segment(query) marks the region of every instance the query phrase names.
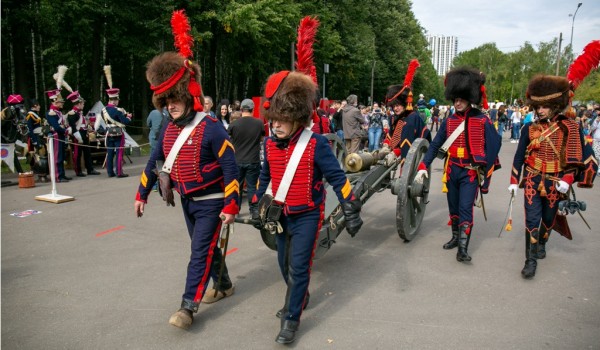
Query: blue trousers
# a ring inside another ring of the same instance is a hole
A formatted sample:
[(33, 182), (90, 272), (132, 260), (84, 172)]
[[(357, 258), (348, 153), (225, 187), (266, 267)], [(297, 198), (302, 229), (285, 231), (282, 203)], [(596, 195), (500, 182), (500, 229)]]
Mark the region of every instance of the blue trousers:
[(107, 172), (109, 176), (115, 176), (114, 162), (114, 158), (116, 154), (116, 175), (122, 175), (123, 173), (122, 169), (123, 155), (124, 151), (122, 147), (124, 146), (125, 137), (123, 136), (111, 137), (106, 137), (107, 156), (107, 160), (106, 164)]
[(478, 192), (478, 185), (475, 170), (469, 169), (454, 164), (450, 164), (448, 172), (448, 180), (446, 184), (448, 190), (447, 195), (447, 199), (449, 210), (450, 218), (458, 218), (459, 225), (467, 224), (473, 226), (473, 208), (476, 196)]
[(321, 227), (323, 217), (324, 205), (321, 206), (310, 211), (297, 214), (284, 215), (279, 219), (285, 232), (277, 235), (278, 262), (280, 270), (287, 285), (284, 310), (288, 310), (282, 318), (299, 322), (305, 299), (308, 293), (312, 260), (319, 231)]
[[(247, 187), (247, 196), (249, 208), (257, 208), (257, 204), (252, 205), (252, 199), (256, 191), (257, 184), (261, 168), (261, 163), (238, 163), (239, 178), (237, 179), (240, 185), (245, 179)], [(241, 209), (241, 195), (239, 205)]]
[(379, 145), (381, 138), (382, 132), (382, 128), (378, 127), (379, 128), (369, 128), (368, 131), (368, 136), (369, 144), (368, 146), (369, 152), (379, 149)]
[(542, 197), (538, 189), (542, 178), (541, 174), (533, 176), (525, 169), (523, 178), (524, 180), (524, 201), (526, 228), (528, 232), (538, 228), (544, 228), (543, 232), (550, 232), (554, 224), (554, 220), (558, 209), (558, 202), (560, 199), (560, 195), (554, 186), (554, 181), (547, 179), (543, 180), (546, 193), (546, 197)]
[(503, 137), (503, 133), (505, 128), (505, 123), (500, 123), (499, 121), (498, 126), (498, 130), (497, 130), (500, 137), (501, 138)]
[(192, 302), (197, 305), (201, 300), (204, 295), (210, 276), (216, 281), (218, 276), (219, 271), (213, 271), (212, 267), (215, 250), (218, 250), (217, 244), (222, 223), (219, 215), (222, 210), (224, 205), (222, 199), (215, 199), (200, 201), (194, 201), (182, 197), (181, 202), (184, 216), (191, 242), (191, 251), (190, 258), (187, 269), (187, 275), (185, 289), (182, 299), (187, 302)]
[(517, 140), (520, 138), (520, 123), (516, 122), (513, 122), (512, 125), (512, 137), (510, 138)]

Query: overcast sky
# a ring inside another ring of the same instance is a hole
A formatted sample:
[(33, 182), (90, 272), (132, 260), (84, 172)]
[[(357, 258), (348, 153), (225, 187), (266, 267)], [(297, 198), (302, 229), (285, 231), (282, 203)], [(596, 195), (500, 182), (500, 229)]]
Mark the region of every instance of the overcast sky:
[[(466, 51), (490, 42), (496, 43), (497, 48), (504, 52), (516, 51), (528, 40), (536, 49), (539, 42), (550, 42), (562, 32), (563, 37), (562, 48), (568, 45), (571, 39), (572, 18), (568, 15), (574, 13), (580, 1), (568, 0), (462, 0), (458, 1), (446, 0), (412, 0), (414, 13), (421, 26), (431, 35), (454, 36), (458, 37), (458, 52)], [(600, 40), (600, 0), (583, 0), (582, 5), (577, 12), (574, 23), (573, 42), (574, 53), (578, 55), (586, 44), (593, 40)]]

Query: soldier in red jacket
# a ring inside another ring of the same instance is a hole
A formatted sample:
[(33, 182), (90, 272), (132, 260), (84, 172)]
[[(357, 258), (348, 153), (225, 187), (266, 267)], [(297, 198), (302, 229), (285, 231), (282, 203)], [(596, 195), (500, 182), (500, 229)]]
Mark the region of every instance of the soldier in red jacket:
[[(166, 52), (155, 57), (149, 62), (146, 75), (153, 91), (153, 105), (160, 110), (167, 106), (170, 121), (163, 127), (155, 148), (141, 176), (134, 208), (137, 215), (141, 216), (153, 186), (158, 179), (162, 195), (168, 205), (174, 205), (173, 188), (179, 193), (186, 223), (191, 241), (191, 255), (187, 270), (187, 277), (180, 309), (171, 316), (169, 323), (180, 328), (189, 328), (193, 321), (193, 313), (197, 311), (211, 277), (216, 282), (219, 269), (212, 261), (222, 261), (217, 244), (222, 225), (232, 223), (239, 211), (238, 204), (239, 193), (238, 170), (235, 160), (233, 146), (222, 123), (218, 119), (203, 112), (203, 97), (200, 83), (200, 66), (189, 59), (192, 50), (184, 50), (180, 49), (180, 53)], [(220, 286), (227, 292), (233, 293), (233, 286), (225, 268)], [(169, 156), (179, 138), (183, 142), (173, 162), (169, 165)], [(176, 11), (173, 16), (173, 21), (181, 21), (182, 12)], [(165, 165), (158, 166), (163, 160)], [(154, 173), (157, 167), (159, 174)]]
[[(458, 247), (456, 258), (458, 262), (467, 262), (472, 260), (468, 253), (468, 247), (472, 232), (474, 214), (473, 209), (477, 196), (488, 192), (492, 174), (494, 170), (499, 169), (498, 155), (501, 147), (501, 140), (491, 121), (476, 106), (483, 102), (483, 106), (487, 109), (487, 101), (485, 95), (485, 75), (475, 69), (462, 67), (454, 69), (447, 73), (445, 95), (446, 99), (452, 101), (456, 112), (444, 120), (439, 129), (419, 167), (415, 180), (420, 182), (423, 176), (427, 176), (427, 170), (437, 156), (445, 159), (443, 181), (445, 185), (443, 190), (447, 192), (447, 196), (450, 220), (449, 224), (452, 228), (452, 238), (442, 248), (448, 250)], [(446, 152), (438, 153), (445, 144), (448, 148)]]
[(579, 187), (592, 187), (598, 166), (590, 145), (584, 141), (583, 133), (578, 123), (572, 118), (565, 116), (564, 112), (568, 105), (572, 88), (567, 78), (558, 76), (538, 75), (531, 80), (526, 92), (527, 104), (533, 107), (535, 114), (534, 121), (526, 123), (523, 127), (513, 162), (510, 181), (509, 192), (516, 194), (519, 187), (523, 188), (525, 212), (526, 259), (524, 267), (521, 271), (523, 278), (532, 278), (535, 274), (538, 260), (546, 257), (545, 245), (553, 228), (559, 228), (557, 224), (559, 201), (568, 197), (567, 193), (575, 181)]
[[(265, 116), (272, 124), (272, 136), (266, 139), (264, 145), (265, 160), (259, 179), (258, 189), (253, 200), (257, 203), (264, 195), (270, 182), (275, 197), (286, 182), (290, 186), (283, 202), (273, 201), (273, 206), (280, 208), (281, 214), (277, 221), (281, 228), (280, 233), (276, 235), (279, 266), (287, 287), (284, 306), (276, 315), (281, 318), (281, 328), (275, 342), (287, 344), (294, 341), (303, 308), (307, 306), (309, 298), (308, 290), (312, 260), (318, 234), (322, 224), (325, 202), (324, 177), (333, 188), (342, 206), (347, 230), (352, 235), (356, 234), (362, 224), (360, 217), (361, 202), (354, 195), (350, 184), (332, 151), (326, 138), (307, 129), (311, 121), (316, 86), (308, 75), (298, 72), (283, 71), (272, 75), (268, 80), (265, 89)], [(284, 175), (296, 148), (302, 144), (306, 146), (289, 182), (285, 180)]]

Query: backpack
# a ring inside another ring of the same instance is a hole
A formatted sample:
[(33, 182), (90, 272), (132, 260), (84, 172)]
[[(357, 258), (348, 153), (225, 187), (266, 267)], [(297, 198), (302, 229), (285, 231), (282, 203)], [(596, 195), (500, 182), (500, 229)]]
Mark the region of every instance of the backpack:
[(418, 108), (418, 113), (421, 118), (423, 121), (423, 122), (427, 124), (428, 122), (428, 117), (426, 112), (426, 108)]

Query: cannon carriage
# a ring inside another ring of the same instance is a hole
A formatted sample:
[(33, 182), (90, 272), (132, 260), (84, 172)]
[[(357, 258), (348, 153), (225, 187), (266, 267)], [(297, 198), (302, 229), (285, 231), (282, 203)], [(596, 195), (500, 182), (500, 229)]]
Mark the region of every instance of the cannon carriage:
[[(427, 139), (419, 138), (414, 141), (405, 159), (396, 158), (388, 147), (372, 152), (354, 153), (348, 155), (343, 141), (336, 134), (326, 134), (334, 153), (351, 184), (355, 195), (360, 199), (363, 205), (375, 194), (389, 189), (397, 197), (396, 210), (396, 226), (399, 236), (405, 241), (410, 241), (417, 235), (424, 216), (428, 200), (430, 175), (419, 184), (414, 182), (418, 167), (429, 146)], [(339, 201), (330, 189), (326, 198), (324, 218), (319, 234), (314, 259), (322, 257), (333, 245), (338, 237), (345, 228), (343, 215)], [(259, 230), (263, 241), (271, 250), (276, 250), (276, 241), (273, 230), (264, 227)], [(252, 220), (244, 218), (237, 218), (236, 222), (251, 224), (256, 224)], [(326, 188), (330, 188), (329, 184), (325, 184)]]

